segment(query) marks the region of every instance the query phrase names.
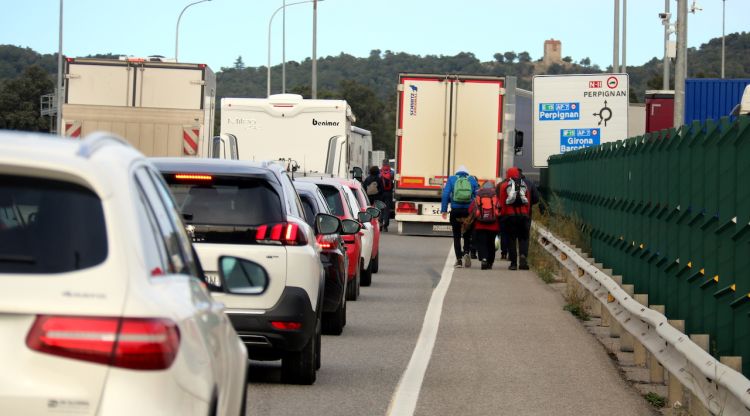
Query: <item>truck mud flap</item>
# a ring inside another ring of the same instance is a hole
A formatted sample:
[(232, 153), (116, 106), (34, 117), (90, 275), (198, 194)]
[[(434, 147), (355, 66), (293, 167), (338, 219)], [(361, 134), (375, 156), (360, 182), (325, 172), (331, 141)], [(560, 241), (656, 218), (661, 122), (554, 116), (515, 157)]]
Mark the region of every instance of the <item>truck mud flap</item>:
[(403, 221), (398, 224), (400, 234), (415, 235), (438, 236), (443, 236), (452, 237), (452, 230), (449, 223), (435, 223), (413, 222), (403, 222)]

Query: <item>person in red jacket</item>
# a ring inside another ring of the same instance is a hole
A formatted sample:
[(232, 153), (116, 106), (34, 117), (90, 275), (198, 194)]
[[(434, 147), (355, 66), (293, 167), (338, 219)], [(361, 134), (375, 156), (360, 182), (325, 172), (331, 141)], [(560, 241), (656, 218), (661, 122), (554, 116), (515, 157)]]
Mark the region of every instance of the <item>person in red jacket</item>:
[(531, 204), (531, 192), (529, 187), (521, 177), (517, 167), (510, 167), (506, 173), (506, 180), (500, 185), (500, 206), (501, 226), (508, 237), (508, 251), (510, 263), (509, 270), (519, 269), (528, 270), (529, 266), (527, 261), (529, 240), (529, 231)]
[(495, 239), (500, 229), (498, 220), (500, 213), (500, 204), (493, 181), (486, 181), (477, 193), (469, 208), (470, 218), (473, 222), (475, 236), (474, 245), (478, 252), (478, 256), (481, 262), (481, 269), (486, 270), (491, 269), (495, 259)]

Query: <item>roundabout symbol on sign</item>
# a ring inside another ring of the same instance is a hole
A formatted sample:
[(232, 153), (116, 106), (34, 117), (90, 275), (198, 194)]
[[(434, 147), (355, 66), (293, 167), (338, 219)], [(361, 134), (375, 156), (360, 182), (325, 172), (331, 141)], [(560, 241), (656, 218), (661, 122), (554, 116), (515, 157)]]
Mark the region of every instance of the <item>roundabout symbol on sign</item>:
[(616, 77), (612, 76), (607, 79), (607, 84), (608, 88), (613, 89), (617, 87), (619, 83), (618, 79)]
[(608, 122), (612, 117), (612, 110), (607, 106), (607, 102), (605, 99), (604, 103), (604, 107), (597, 113), (593, 113), (594, 116), (598, 116), (600, 120), (599, 119), (598, 125), (601, 125), (603, 121), (606, 128), (607, 124), (607, 120)]

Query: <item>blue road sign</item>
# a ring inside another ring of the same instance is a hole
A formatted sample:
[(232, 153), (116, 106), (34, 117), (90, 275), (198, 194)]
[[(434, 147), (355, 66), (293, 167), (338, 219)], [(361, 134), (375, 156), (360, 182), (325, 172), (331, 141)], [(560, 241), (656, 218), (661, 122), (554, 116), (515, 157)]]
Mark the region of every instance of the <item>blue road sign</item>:
[(575, 120), (580, 120), (580, 104), (577, 102), (565, 102), (561, 103), (539, 103), (539, 121), (552, 121)]
[(560, 153), (563, 153), (587, 147), (598, 145), (600, 144), (600, 128), (578, 128), (574, 129), (560, 129)]

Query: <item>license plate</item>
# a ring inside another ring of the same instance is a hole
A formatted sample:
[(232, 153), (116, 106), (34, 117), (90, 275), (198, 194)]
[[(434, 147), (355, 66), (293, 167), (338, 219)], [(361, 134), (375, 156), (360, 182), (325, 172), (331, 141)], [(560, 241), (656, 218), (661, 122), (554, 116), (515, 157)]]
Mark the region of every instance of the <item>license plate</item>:
[(207, 282), (215, 286), (221, 286), (219, 277), (218, 273), (206, 272), (204, 273), (206, 281)]
[(434, 224), (432, 228), (432, 231), (437, 232), (452, 232), (452, 227), (449, 225), (438, 224)]

